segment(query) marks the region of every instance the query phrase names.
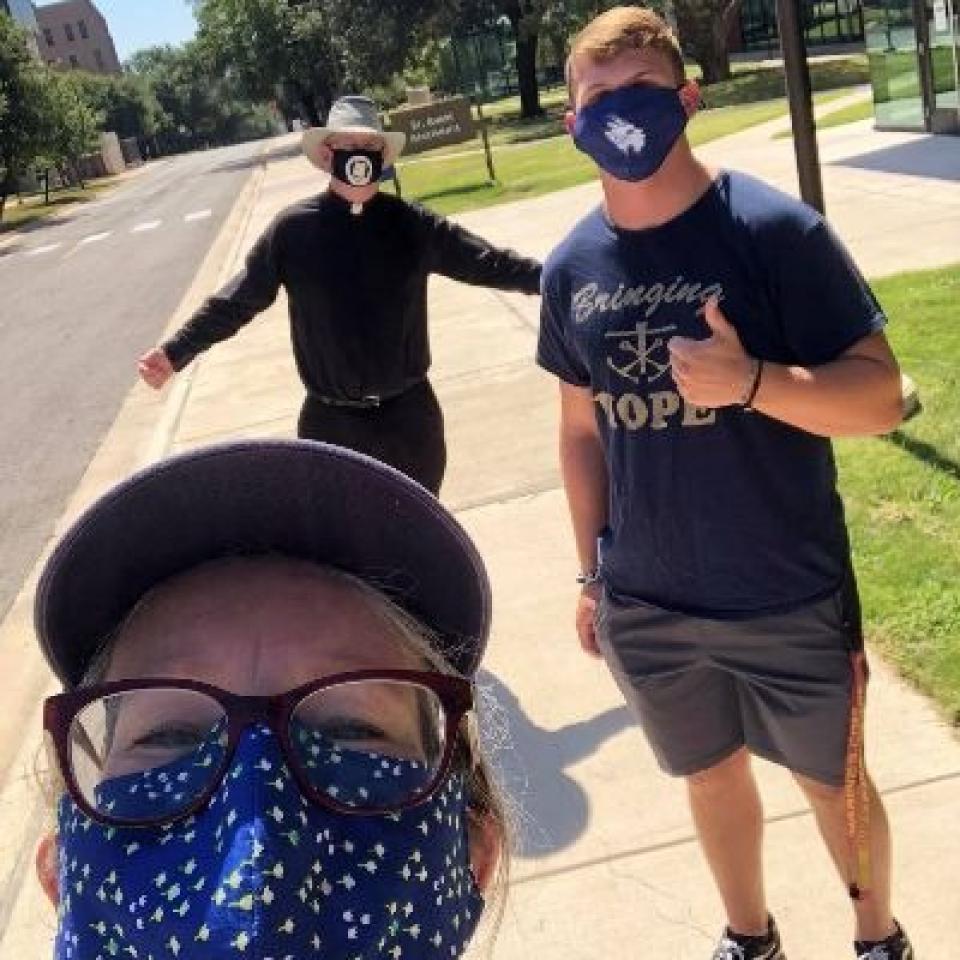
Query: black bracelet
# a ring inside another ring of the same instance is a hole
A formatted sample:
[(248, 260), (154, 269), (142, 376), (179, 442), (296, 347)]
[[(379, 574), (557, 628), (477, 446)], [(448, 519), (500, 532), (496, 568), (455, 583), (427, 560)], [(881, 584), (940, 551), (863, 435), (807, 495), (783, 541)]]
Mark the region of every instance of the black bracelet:
[(576, 578), (576, 582), (581, 585), (591, 585), (600, 582), (601, 577), (598, 569), (595, 568), (589, 571), (579, 573)]
[(741, 403), (741, 407), (746, 410), (753, 410), (752, 404), (756, 397), (761, 383), (762, 374), (764, 366), (764, 361), (759, 358), (755, 359), (756, 366), (752, 382), (749, 390)]

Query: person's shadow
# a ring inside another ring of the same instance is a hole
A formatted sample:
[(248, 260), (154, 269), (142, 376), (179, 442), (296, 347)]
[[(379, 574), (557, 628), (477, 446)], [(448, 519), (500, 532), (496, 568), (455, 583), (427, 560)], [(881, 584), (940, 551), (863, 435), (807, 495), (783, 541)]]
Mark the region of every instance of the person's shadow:
[(477, 676), (478, 698), (477, 708), (481, 741), (513, 809), (518, 833), (515, 851), (519, 857), (533, 859), (564, 849), (575, 841), (584, 830), (588, 820), (589, 800), (583, 788), (565, 772), (567, 768), (596, 751), (605, 741), (634, 723), (627, 707), (619, 707), (557, 730), (550, 730), (537, 726), (525, 713), (515, 694), (496, 675), (484, 670)]

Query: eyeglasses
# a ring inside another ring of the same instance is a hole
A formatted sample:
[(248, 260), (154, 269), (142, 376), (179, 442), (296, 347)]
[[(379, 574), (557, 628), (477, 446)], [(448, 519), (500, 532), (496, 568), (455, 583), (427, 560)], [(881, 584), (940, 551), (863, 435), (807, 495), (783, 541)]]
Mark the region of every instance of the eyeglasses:
[(180, 821), (207, 805), (221, 784), (246, 728), (260, 725), (275, 735), (285, 762), (303, 795), (316, 805), (344, 814), (396, 813), (426, 801), (443, 782), (451, 764), (460, 724), (473, 705), (473, 685), (464, 678), (428, 672), (384, 670), (344, 673), (320, 679), (273, 697), (239, 696), (207, 684), (186, 680), (120, 681), (49, 697), (44, 705), (44, 727), (53, 743), (66, 787), (78, 807), (93, 820), (112, 826), (153, 826)]

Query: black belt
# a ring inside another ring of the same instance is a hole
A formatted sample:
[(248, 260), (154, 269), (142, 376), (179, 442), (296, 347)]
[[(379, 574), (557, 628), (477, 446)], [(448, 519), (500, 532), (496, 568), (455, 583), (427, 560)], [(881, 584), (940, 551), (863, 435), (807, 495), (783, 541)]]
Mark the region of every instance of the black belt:
[(374, 409), (407, 393), (407, 392), (425, 382), (421, 380), (395, 392), (383, 395), (373, 394), (357, 398), (330, 397), (313, 393), (309, 394), (310, 399), (327, 406), (354, 409)]
[(335, 407), (351, 408), (358, 409), (370, 409), (377, 408), (386, 400), (391, 398), (372, 395), (358, 399), (335, 398), (311, 394), (310, 398), (324, 405)]

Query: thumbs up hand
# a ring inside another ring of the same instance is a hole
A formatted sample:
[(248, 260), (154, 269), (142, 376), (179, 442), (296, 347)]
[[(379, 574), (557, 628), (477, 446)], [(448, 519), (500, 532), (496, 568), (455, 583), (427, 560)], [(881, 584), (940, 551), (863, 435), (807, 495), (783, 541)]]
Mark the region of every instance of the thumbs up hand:
[(704, 318), (712, 334), (704, 340), (698, 340), (679, 336), (671, 338), (668, 343), (674, 379), (683, 398), (691, 404), (702, 407), (715, 408), (742, 403), (749, 392), (756, 369), (756, 362), (745, 350), (734, 327), (723, 314), (715, 297), (705, 303)]

